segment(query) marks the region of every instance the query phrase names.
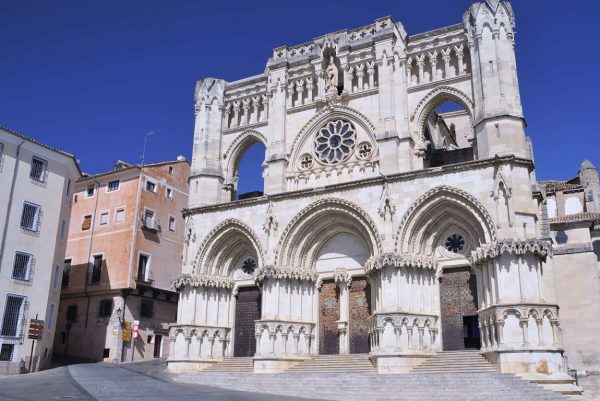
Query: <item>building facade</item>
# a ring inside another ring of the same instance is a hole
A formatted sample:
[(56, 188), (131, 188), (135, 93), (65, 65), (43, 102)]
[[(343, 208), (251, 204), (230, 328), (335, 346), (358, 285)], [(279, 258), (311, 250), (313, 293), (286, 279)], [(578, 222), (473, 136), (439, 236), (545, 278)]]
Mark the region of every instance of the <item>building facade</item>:
[[(0, 374), (11, 374), (30, 369), (30, 359), (32, 371), (47, 367), (51, 360), (56, 329), (56, 318), (59, 305), (60, 282), (70, 220), (71, 200), (74, 184), (81, 175), (78, 163), (72, 155), (40, 143), (6, 128), (0, 127), (0, 324)], [(42, 339), (34, 341), (28, 337), (28, 329), (31, 319), (43, 320), (44, 324)]]
[[(514, 16), (510, 3), (490, 0), (472, 5), (458, 24), (409, 37), (401, 24), (386, 16), (367, 26), (328, 34), (300, 45), (275, 48), (263, 74), (232, 82), (210, 77), (197, 82), (195, 92), (196, 120), (182, 273), (173, 285), (180, 293), (178, 320), (170, 329), (169, 369), (176, 371), (202, 369), (228, 356), (253, 356), (255, 372), (278, 372), (315, 354), (367, 353), (379, 373), (403, 373), (438, 351), (477, 348), (500, 370), (545, 379), (565, 378), (567, 371), (556, 292), (555, 269), (543, 195), (535, 176), (530, 140), (526, 136), (514, 51)], [(264, 196), (237, 201), (239, 159), (250, 146), (257, 142), (265, 145)]]
[[(54, 354), (63, 360), (126, 361), (166, 356), (167, 342), (162, 340), (168, 333), (168, 323), (176, 320), (177, 294), (170, 289), (171, 282), (180, 269), (184, 227), (181, 211), (187, 204), (189, 164), (182, 156), (179, 160), (138, 166), (117, 162), (114, 171), (93, 176), (86, 176), (75, 183), (71, 223), (61, 283), (62, 289)], [(131, 331), (135, 321), (139, 321), (139, 335), (134, 339)]]
[(547, 181), (541, 182), (546, 199), (550, 232), (552, 238), (558, 300), (561, 310), (561, 322), (564, 329), (564, 343), (568, 353), (570, 367), (578, 372), (578, 380), (585, 390), (586, 398), (592, 400), (600, 399), (600, 348), (597, 343), (597, 334), (600, 330), (600, 324), (597, 318), (600, 314), (600, 184), (597, 168), (590, 162), (586, 160), (581, 165), (577, 176), (567, 181)]

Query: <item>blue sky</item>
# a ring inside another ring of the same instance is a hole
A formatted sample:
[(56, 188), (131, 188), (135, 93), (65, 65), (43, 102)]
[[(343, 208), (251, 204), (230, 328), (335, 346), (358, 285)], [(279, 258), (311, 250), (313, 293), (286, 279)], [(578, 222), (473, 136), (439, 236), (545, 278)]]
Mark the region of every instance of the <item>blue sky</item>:
[[(298, 44), (328, 32), (369, 24), (377, 17), (389, 15), (403, 23), (410, 35), (460, 22), (471, 0), (434, 0), (422, 2), (400, 0), (375, 2), (353, 1), (172, 1), (0, 0), (2, 59), (0, 63), (0, 124), (75, 154), (85, 172), (96, 173), (110, 169), (117, 159), (139, 163), (145, 132), (154, 131), (147, 148), (146, 161), (173, 159), (179, 154), (191, 157), (193, 126), (193, 93), (195, 81), (207, 76), (233, 80), (263, 72), (273, 47)], [(523, 106), (528, 126), (527, 132), (533, 139), (538, 179), (566, 179), (575, 175), (582, 160), (588, 157), (595, 165), (600, 165), (598, 130), (600, 55), (595, 31), (600, 13), (600, 1), (584, 0), (568, 3), (556, 0), (518, 0), (513, 2), (517, 20), (517, 61)]]

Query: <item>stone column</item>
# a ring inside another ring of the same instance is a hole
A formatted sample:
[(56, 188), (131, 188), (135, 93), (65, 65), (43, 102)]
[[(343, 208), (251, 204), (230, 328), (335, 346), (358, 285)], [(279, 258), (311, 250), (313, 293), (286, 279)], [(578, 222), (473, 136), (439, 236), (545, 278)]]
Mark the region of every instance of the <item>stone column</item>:
[(313, 79), (312, 77), (308, 77), (306, 82), (307, 94), (307, 104), (309, 104), (313, 103)]
[(356, 72), (358, 80), (358, 90), (359, 92), (363, 90), (364, 88), (364, 64), (360, 63), (362, 64), (356, 66)]
[(368, 89), (371, 89), (375, 87), (374, 77), (375, 75), (375, 62), (373, 61), (367, 64), (368, 82)]
[(256, 96), (252, 98), (252, 112), (250, 118), (250, 124), (253, 124), (258, 122), (258, 118), (260, 103), (260, 97)]
[(287, 107), (288, 109), (293, 107), (293, 103), (294, 87), (293, 83), (289, 82), (287, 86)]
[(432, 52), (434, 53), (429, 53), (429, 59), (431, 66), (431, 81), (436, 81), (437, 79), (437, 51)]
[(241, 121), (240, 125), (246, 125), (249, 123), (250, 119), (250, 100), (251, 99), (247, 98), (242, 100), (242, 104), (243, 110), (244, 110), (242, 118), (242, 123)]
[(450, 56), (451, 49), (449, 48), (447, 49), (442, 50), (442, 59), (444, 62), (444, 78), (446, 79), (451, 78), (450, 67), (451, 54)]
[(235, 101), (233, 106), (234, 116), (231, 125), (232, 128), (235, 128), (239, 126), (240, 118), (240, 114), (241, 106), (239, 101)]
[(298, 95), (295, 105), (296, 107), (301, 106), (305, 103), (303, 103), (304, 91), (304, 82), (303, 80), (299, 80), (296, 84), (296, 91)]

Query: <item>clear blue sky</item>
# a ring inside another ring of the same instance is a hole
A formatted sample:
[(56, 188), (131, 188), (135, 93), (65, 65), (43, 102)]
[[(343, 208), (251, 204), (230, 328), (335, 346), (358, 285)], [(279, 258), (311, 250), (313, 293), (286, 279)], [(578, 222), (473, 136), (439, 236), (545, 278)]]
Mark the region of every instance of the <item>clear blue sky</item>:
[[(142, 149), (144, 132), (155, 131), (149, 142), (146, 161), (157, 161), (191, 155), (194, 117), (193, 96), (195, 81), (207, 76), (233, 80), (263, 72), (272, 49), (283, 44), (299, 44), (325, 33), (368, 24), (378, 17), (389, 15), (403, 23), (410, 35), (460, 22), (470, 0), (392, 1), (367, 2), (361, 1), (172, 1), (0, 0), (0, 30), (2, 57), (0, 64), (0, 124), (77, 155), (85, 172), (95, 173), (108, 170), (117, 159), (137, 163)], [(568, 2), (553, 0), (517, 0), (513, 2), (517, 20), (517, 63), (528, 134), (533, 138), (538, 179), (566, 179), (575, 175), (582, 160), (587, 158), (599, 166), (598, 137), (600, 55), (596, 32), (600, 15), (600, 2), (591, 0)]]

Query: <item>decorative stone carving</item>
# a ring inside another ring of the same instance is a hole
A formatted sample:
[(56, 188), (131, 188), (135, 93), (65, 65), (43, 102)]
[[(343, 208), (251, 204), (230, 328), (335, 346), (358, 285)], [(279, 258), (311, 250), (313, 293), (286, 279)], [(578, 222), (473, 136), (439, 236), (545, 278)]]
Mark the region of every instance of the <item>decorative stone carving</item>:
[(369, 258), (365, 264), (365, 271), (368, 273), (383, 269), (388, 266), (392, 266), (398, 268), (405, 267), (410, 268), (435, 270), (437, 267), (437, 259), (422, 255), (401, 255), (393, 253), (386, 253), (376, 257)]
[(286, 268), (272, 266), (263, 266), (257, 269), (254, 273), (254, 281), (261, 282), (268, 279), (291, 279), (305, 281), (314, 281), (317, 279), (317, 275), (315, 271), (301, 268), (285, 267)]
[(493, 259), (498, 256), (506, 253), (516, 255), (524, 255), (528, 253), (531, 253), (539, 256), (542, 261), (545, 261), (548, 256), (552, 254), (552, 247), (550, 243), (546, 241), (535, 239), (530, 239), (528, 240), (507, 240), (495, 241), (490, 244), (485, 244), (472, 251), (471, 256), (471, 262), (475, 264), (481, 263), (487, 260)]
[(183, 287), (204, 287), (227, 288), (232, 288), (234, 284), (233, 280), (229, 277), (208, 275), (204, 274), (196, 275), (183, 274), (178, 277), (172, 281), (171, 286), (175, 290), (179, 290)]

